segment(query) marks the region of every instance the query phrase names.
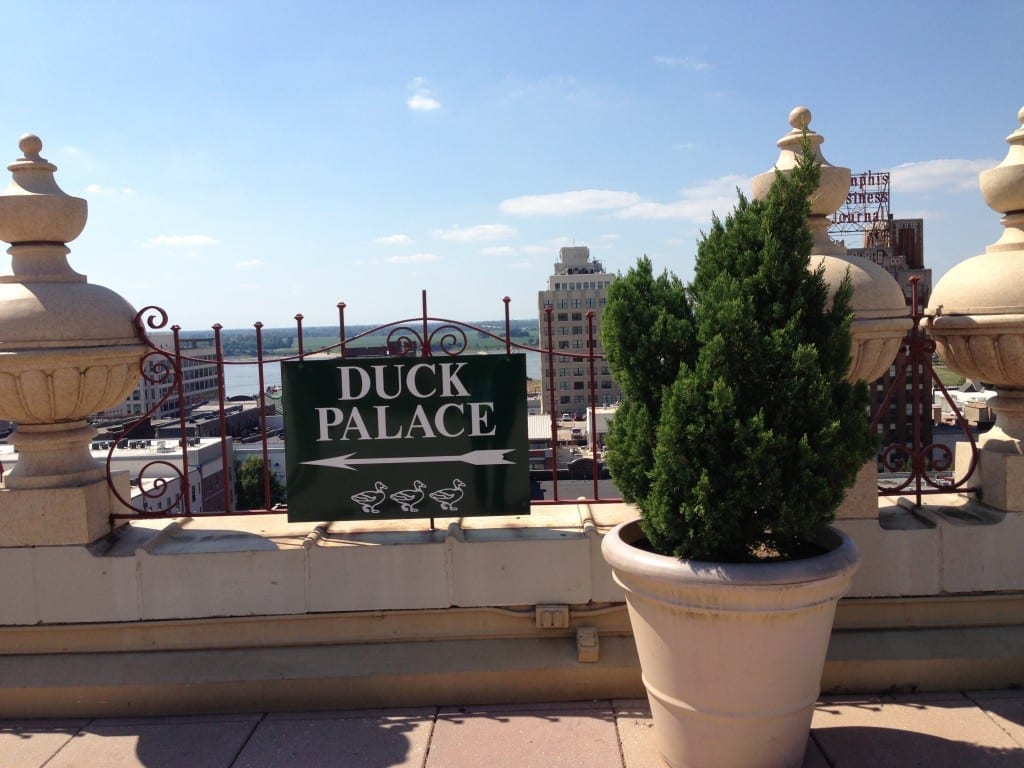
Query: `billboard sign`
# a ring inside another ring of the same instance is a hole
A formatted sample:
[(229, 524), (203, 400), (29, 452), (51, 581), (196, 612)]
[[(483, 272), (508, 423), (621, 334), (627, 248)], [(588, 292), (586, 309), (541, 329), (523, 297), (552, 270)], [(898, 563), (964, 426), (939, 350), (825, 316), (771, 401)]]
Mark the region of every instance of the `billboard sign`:
[(890, 203), (890, 183), (891, 177), (889, 172), (868, 171), (851, 175), (850, 188), (845, 203), (832, 215), (830, 231), (836, 234), (852, 234), (864, 231), (889, 221)]
[(521, 514), (530, 512), (525, 355), (470, 355), (447, 359), (395, 357), (282, 361), (282, 373), (289, 522)]

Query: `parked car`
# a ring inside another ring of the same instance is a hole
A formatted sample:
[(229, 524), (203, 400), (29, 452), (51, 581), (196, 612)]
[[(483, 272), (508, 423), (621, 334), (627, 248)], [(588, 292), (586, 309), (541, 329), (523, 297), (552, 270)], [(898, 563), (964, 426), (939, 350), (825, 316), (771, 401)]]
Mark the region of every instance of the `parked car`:
[(569, 422), (573, 421), (573, 415), (567, 412), (568, 413), (563, 413), (561, 419), (564, 422)]
[(569, 462), (568, 465), (569, 478), (574, 480), (583, 479), (593, 479), (596, 465), (599, 478), (608, 478), (610, 474), (605, 464), (590, 457), (580, 457)]
[(582, 429), (577, 427), (573, 427), (570, 431), (570, 439), (579, 444), (583, 444), (585, 441), (585, 437), (584, 433)]

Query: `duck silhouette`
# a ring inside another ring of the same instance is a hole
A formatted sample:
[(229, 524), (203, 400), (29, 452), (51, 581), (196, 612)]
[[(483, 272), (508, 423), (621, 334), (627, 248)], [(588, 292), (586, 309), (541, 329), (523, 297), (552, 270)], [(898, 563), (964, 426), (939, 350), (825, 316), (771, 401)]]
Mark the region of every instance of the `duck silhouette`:
[(351, 496), (352, 500), (359, 504), (364, 514), (379, 514), (378, 506), (383, 502), (386, 496), (387, 486), (381, 482), (377, 481), (373, 490), (368, 490), (357, 493)]
[(412, 488), (399, 491), (389, 497), (400, 505), (401, 511), (414, 513), (418, 511), (417, 506), (424, 496), (426, 484), (419, 480), (415, 480)]
[(437, 502), (443, 511), (457, 511), (456, 504), (462, 499), (464, 492), (465, 482), (457, 478), (452, 481), (452, 486), (447, 488), (440, 489), (429, 494), (430, 498)]

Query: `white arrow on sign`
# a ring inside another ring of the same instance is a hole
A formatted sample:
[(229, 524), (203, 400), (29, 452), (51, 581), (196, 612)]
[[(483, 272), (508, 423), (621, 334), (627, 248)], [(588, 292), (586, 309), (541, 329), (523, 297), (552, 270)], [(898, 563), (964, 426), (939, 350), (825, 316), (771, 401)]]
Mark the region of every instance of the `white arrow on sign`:
[(429, 463), (444, 462), (461, 462), (478, 466), (487, 465), (514, 464), (515, 462), (506, 459), (505, 455), (515, 449), (496, 449), (494, 450), (475, 450), (459, 455), (370, 458), (352, 458), (354, 453), (330, 458), (301, 462), (305, 464), (353, 470), (357, 469), (351, 465), (365, 464)]

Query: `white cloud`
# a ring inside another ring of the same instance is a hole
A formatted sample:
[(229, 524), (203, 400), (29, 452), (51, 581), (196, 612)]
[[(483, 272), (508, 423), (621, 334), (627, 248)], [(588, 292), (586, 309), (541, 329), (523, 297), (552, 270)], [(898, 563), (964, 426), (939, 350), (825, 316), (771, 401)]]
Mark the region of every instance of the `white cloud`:
[(735, 192), (737, 188), (745, 189), (749, 188), (749, 180), (739, 175), (729, 175), (680, 190), (680, 199), (669, 203), (641, 202), (616, 212), (615, 217), (625, 219), (677, 219), (700, 223), (710, 222), (712, 212), (723, 215), (733, 208), (737, 200)]
[(245, 269), (257, 267), (263, 265), (264, 263), (262, 259), (251, 259), (253, 260), (240, 261), (235, 263), (235, 266), (241, 268)]
[(425, 78), (417, 76), (410, 82), (409, 87), (414, 93), (407, 99), (407, 106), (414, 111), (433, 111), (441, 108), (440, 102), (434, 97), (428, 82)]
[(434, 235), (441, 239), (452, 241), (464, 242), (498, 240), (516, 236), (519, 232), (513, 227), (501, 224), (483, 224), (464, 228), (457, 226), (446, 229), (435, 230)]
[(383, 236), (376, 238), (374, 242), (385, 245), (408, 245), (413, 243), (412, 238), (404, 234), (395, 234), (393, 235)]
[(611, 190), (586, 189), (566, 192), (540, 195), (530, 195), (507, 199), (500, 203), (499, 208), (503, 213), (524, 216), (577, 214), (595, 210), (605, 210), (622, 208), (636, 204), (642, 201), (641, 197), (635, 193)]
[(426, 94), (418, 94), (413, 95), (407, 100), (407, 104), (410, 109), (414, 111), (432, 111), (441, 108), (440, 102), (431, 96)]
[(690, 56), (684, 57), (656, 56), (655, 62), (661, 65), (693, 71), (703, 71), (711, 68), (709, 63), (703, 60)]
[(416, 253), (407, 255), (398, 255), (385, 258), (384, 261), (393, 264), (410, 264), (429, 263), (438, 261), (438, 256), (432, 253)]
[(85, 193), (93, 195), (115, 195), (132, 196), (138, 193), (133, 189), (128, 187), (121, 188), (106, 187), (96, 184), (89, 184), (85, 189)]
[(893, 191), (908, 194), (939, 191), (952, 192), (978, 191), (978, 173), (997, 164), (999, 160), (985, 159), (976, 160), (958, 159), (939, 159), (935, 160), (901, 164), (891, 169), (891, 187)]
[(481, 253), (488, 256), (509, 256), (514, 255), (518, 252), (516, 249), (510, 246), (492, 246), (481, 249)]
[(204, 235), (162, 235), (148, 238), (143, 244), (148, 247), (164, 246), (169, 247), (192, 247), (212, 245), (217, 245), (219, 241), (211, 237)]
[(619, 240), (623, 237), (619, 234), (613, 233), (608, 233), (600, 236), (600, 239), (610, 241), (615, 240)]

